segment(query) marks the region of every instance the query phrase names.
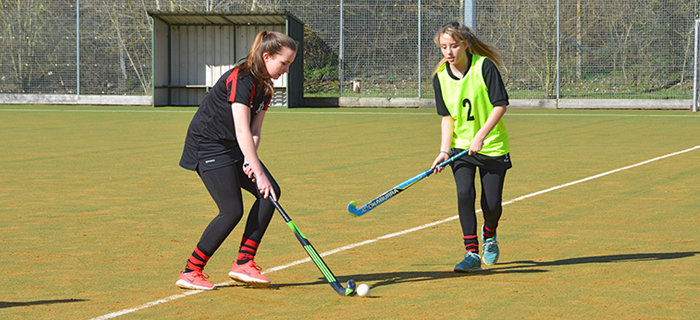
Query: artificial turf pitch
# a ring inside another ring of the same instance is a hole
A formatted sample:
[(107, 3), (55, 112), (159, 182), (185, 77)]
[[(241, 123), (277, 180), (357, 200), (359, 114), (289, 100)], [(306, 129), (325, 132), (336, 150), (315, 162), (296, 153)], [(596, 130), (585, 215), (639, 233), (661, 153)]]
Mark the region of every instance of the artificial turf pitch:
[[(433, 110), (386, 109), (271, 109), (266, 116), (259, 155), (282, 187), (281, 203), (320, 253), (333, 252), (323, 258), (341, 282), (350, 278), (373, 287), (369, 298), (336, 296), (311, 262), (292, 264), (307, 257), (280, 217), (275, 215), (256, 258), (274, 285), (266, 290), (230, 284), (215, 291), (189, 294), (173, 285), (206, 225), (218, 212), (197, 175), (177, 166), (192, 108), (40, 106), (0, 106), (0, 241), (3, 247), (0, 270), (4, 283), (0, 298), (0, 319), (88, 319), (108, 316), (123, 319), (307, 318), (341, 318), (648, 319), (688, 319), (700, 316), (700, 244), (698, 239), (700, 198), (700, 154), (699, 115), (683, 111), (509, 110), (505, 117), (511, 140), (512, 169), (507, 174), (503, 201), (529, 196), (505, 206), (498, 235), (502, 254), (499, 263), (472, 275), (451, 272), (463, 254), (454, 187), (450, 171), (431, 176), (362, 217), (352, 218), (345, 209), (351, 199), (361, 204), (429, 167), (438, 152), (440, 119)], [(243, 221), (210, 261), (206, 269), (212, 283), (231, 283), (227, 275), (241, 239)], [(566, 184), (681, 151), (685, 152), (571, 185)], [(252, 197), (245, 195), (245, 206), (252, 204)]]

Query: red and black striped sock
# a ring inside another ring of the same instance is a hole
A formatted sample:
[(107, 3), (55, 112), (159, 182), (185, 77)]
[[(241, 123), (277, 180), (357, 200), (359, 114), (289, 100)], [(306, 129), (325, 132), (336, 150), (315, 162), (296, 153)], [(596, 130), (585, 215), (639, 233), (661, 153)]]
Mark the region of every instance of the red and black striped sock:
[(196, 247), (190, 258), (187, 261), (187, 265), (186, 265), (184, 273), (188, 273), (193, 271), (197, 271), (201, 272), (211, 257), (205, 254), (197, 247)]
[(469, 252), (473, 252), (477, 254), (479, 253), (477, 236), (475, 235), (471, 235), (467, 236), (464, 236), (463, 239), (466, 251)]
[(241, 246), (240, 247), (239, 252), (236, 263), (240, 265), (246, 263), (251, 260), (253, 260), (257, 252), (259, 246), (259, 242), (248, 239), (244, 237), (241, 242)]
[(484, 225), (482, 230), (484, 239), (486, 239), (493, 238), (496, 234), (496, 228), (490, 229), (492, 228), (490, 228), (484, 224)]

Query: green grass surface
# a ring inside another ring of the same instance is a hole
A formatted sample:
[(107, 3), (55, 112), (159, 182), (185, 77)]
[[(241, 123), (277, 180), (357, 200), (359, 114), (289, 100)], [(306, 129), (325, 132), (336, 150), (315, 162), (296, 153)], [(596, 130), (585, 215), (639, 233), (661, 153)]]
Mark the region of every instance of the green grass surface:
[[(499, 229), (502, 255), (499, 263), (473, 275), (451, 272), (464, 253), (457, 219), (328, 255), (323, 258), (342, 282), (350, 278), (373, 287), (369, 298), (338, 297), (311, 262), (267, 273), (274, 285), (269, 290), (232, 286), (186, 296), (174, 283), (206, 225), (218, 213), (197, 174), (177, 167), (193, 108), (88, 107), (68, 106), (0, 106), (0, 241), (3, 247), (0, 270), (4, 283), (0, 298), (0, 319), (89, 319), (146, 305), (173, 296), (177, 298), (121, 315), (117, 319), (319, 318), (574, 319), (692, 319), (700, 315), (700, 244), (698, 240), (700, 196), (700, 148), (541, 194), (534, 193), (700, 145), (700, 116), (684, 111), (595, 111), (509, 110), (505, 118), (510, 136), (513, 165), (506, 178), (504, 202), (528, 195), (532, 196), (506, 205)], [(266, 117), (260, 155), (283, 189), (281, 204), (320, 253), (457, 216), (456, 197), (450, 171), (425, 179), (359, 219), (345, 212), (350, 199), (362, 204), (429, 167), (438, 151), (440, 118), (431, 110), (313, 109), (272, 109)], [(277, 213), (261, 245), (256, 261), (268, 270), (308, 257)], [(213, 283), (225, 283), (244, 228), (241, 222), (205, 268)], [(253, 199), (245, 195), (246, 207)]]

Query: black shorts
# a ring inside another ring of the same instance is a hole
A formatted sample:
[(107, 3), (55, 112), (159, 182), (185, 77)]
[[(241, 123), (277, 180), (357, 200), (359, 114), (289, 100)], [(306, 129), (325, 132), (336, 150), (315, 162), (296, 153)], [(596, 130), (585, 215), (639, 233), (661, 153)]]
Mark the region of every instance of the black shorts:
[[(478, 153), (470, 156), (466, 155), (456, 160), (450, 165), (454, 168), (455, 163), (459, 162), (464, 161), (470, 164), (484, 169), (488, 171), (505, 171), (511, 168), (512, 164), (509, 153), (502, 156), (494, 157), (486, 156)], [(450, 152), (450, 157), (464, 151), (464, 149), (452, 148)]]
[(189, 147), (185, 146), (183, 152), (180, 162), (180, 166), (186, 169), (196, 171), (207, 171), (220, 168), (231, 165), (242, 160), (243, 158), (242, 152), (238, 148), (234, 149), (224, 149), (220, 151), (212, 151), (208, 152), (196, 151)]

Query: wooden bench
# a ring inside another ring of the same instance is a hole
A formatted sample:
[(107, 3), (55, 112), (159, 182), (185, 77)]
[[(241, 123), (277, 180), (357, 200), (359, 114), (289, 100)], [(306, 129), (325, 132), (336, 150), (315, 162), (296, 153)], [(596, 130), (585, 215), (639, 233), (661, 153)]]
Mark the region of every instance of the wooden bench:
[[(155, 86), (155, 88), (163, 88), (186, 89), (205, 89), (207, 93), (216, 83), (222, 75), (234, 67), (236, 65), (206, 65), (205, 70), (205, 80), (206, 84), (184, 84), (176, 85), (172, 84)], [(273, 84), (275, 88), (287, 88), (287, 74), (283, 74), (279, 79), (273, 80)]]

